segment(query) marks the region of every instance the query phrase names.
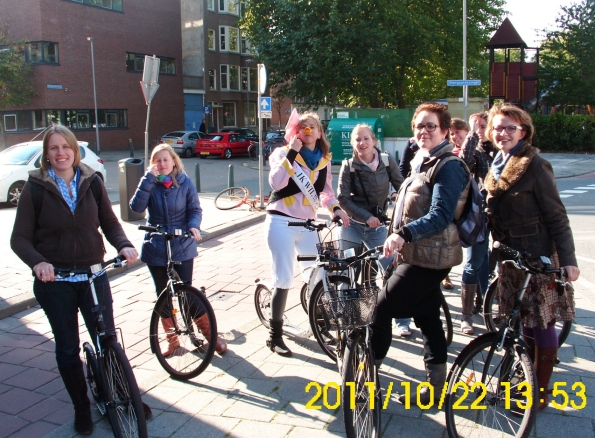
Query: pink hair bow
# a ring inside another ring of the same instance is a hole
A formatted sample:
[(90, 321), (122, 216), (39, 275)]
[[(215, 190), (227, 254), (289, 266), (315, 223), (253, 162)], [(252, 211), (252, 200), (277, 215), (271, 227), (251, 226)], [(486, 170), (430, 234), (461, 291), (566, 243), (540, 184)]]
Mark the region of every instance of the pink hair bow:
[(294, 136), (298, 134), (299, 130), (299, 115), (298, 110), (294, 108), (290, 116), (285, 129), (285, 140), (289, 143)]

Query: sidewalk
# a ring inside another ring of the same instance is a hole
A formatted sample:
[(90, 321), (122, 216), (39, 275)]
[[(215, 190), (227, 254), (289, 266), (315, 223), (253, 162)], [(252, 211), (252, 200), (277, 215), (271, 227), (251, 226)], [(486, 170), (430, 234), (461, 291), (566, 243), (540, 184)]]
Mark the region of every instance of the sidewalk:
[[(158, 437), (318, 437), (345, 436), (340, 407), (329, 410), (319, 400), (313, 405), (322, 406), (319, 410), (306, 409), (305, 405), (315, 397), (315, 390), (305, 391), (310, 381), (325, 384), (338, 381), (337, 369), (322, 352), (313, 338), (290, 338), (288, 344), (295, 354), (292, 358), (282, 358), (263, 347), (268, 334), (257, 318), (253, 303), (254, 280), (270, 278), (268, 257), (262, 232), (263, 213), (249, 212), (246, 207), (224, 212), (214, 207), (212, 194), (200, 193), (204, 235), (194, 267), (194, 285), (206, 287), (208, 296), (217, 314), (218, 328), (229, 344), (229, 351), (222, 357), (217, 355), (204, 373), (188, 382), (175, 382), (162, 370), (148, 346), (148, 326), (155, 297), (152, 280), (146, 267), (140, 264), (111, 277), (116, 323), (122, 329), (125, 347), (146, 402), (153, 408), (154, 418), (148, 422), (149, 436)], [(0, 315), (0, 437), (69, 437), (74, 435), (72, 407), (56, 368), (52, 333), (44, 313), (30, 298), (32, 277), (29, 270), (10, 261), (11, 250), (3, 241), (0, 245), (1, 268)], [(532, 437), (595, 437), (595, 294), (580, 279), (576, 286), (577, 317), (570, 337), (559, 353), (562, 363), (556, 367), (552, 382), (567, 382), (567, 392), (577, 380), (587, 386), (587, 406), (581, 410), (549, 408), (539, 415)], [(434, 408), (424, 411), (414, 408), (406, 410), (396, 402), (395, 392), (401, 381), (423, 381), (423, 348), (419, 330), (408, 339), (393, 337), (394, 342), (380, 375), (384, 396), (390, 381), (395, 390), (382, 417), (382, 436), (429, 437), (446, 437), (444, 413)], [(544, 154), (553, 163), (557, 178), (595, 172), (595, 156)], [(459, 334), (460, 307), (459, 288), (462, 267), (458, 266), (450, 276), (458, 287), (446, 294), (455, 324), (455, 338), (449, 350), (448, 366), (471, 338)], [(301, 308), (298, 295), (302, 280), (297, 277), (287, 305), (290, 322), (307, 327), (307, 317)], [(96, 427), (92, 437), (112, 436), (109, 425), (94, 408)], [(139, 222), (122, 223), (128, 236), (138, 248), (144, 234), (136, 229)], [(24, 303), (34, 307), (19, 311), (15, 303)], [(86, 329), (81, 324), (81, 340), (88, 340)], [(334, 392), (330, 389), (328, 403), (334, 403)], [(476, 326), (483, 327), (481, 319), (475, 315)], [(113, 207), (118, 217), (120, 206)]]

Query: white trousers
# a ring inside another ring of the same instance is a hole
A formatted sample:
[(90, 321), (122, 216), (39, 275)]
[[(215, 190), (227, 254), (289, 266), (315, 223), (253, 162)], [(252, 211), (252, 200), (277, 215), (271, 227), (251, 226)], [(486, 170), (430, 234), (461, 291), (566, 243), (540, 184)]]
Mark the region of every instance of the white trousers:
[[(265, 236), (272, 258), (271, 270), (272, 286), (286, 289), (290, 289), (293, 283), (294, 273), (294, 265), (297, 255), (317, 255), (316, 245), (318, 242), (318, 237), (316, 232), (309, 231), (302, 227), (290, 227), (286, 224), (291, 221), (301, 221), (301, 220), (274, 214), (267, 214), (264, 228)], [(303, 281), (307, 282), (314, 266), (314, 261), (307, 261), (303, 262), (299, 262)]]

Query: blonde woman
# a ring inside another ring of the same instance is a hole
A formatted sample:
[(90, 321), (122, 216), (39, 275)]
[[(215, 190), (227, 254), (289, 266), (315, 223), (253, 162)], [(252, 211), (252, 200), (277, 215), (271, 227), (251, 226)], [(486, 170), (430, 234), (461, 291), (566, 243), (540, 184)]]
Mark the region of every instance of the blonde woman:
[[(192, 284), (193, 259), (198, 255), (196, 242), (200, 240), (200, 226), (202, 218), (202, 211), (196, 189), (190, 178), (186, 175), (180, 158), (168, 144), (160, 144), (155, 147), (151, 155), (150, 164), (129, 204), (133, 211), (141, 212), (148, 208), (147, 224), (151, 226), (161, 225), (167, 233), (174, 233), (175, 228), (190, 232), (194, 238), (179, 238), (172, 241), (172, 259), (182, 263), (174, 267), (183, 282)], [(167, 262), (166, 241), (164, 236), (152, 236), (147, 232), (141, 251), (141, 260), (146, 263), (154, 281), (157, 295), (166, 288), (168, 279), (166, 269)], [(206, 314), (194, 320), (207, 339), (211, 335), (207, 315)], [(179, 345), (177, 335), (168, 335), (169, 347), (164, 356), (171, 356)], [(167, 332), (173, 329), (173, 321), (167, 317), (162, 317), (162, 325)], [(217, 337), (216, 351), (221, 354), (226, 351), (227, 346), (223, 340)]]

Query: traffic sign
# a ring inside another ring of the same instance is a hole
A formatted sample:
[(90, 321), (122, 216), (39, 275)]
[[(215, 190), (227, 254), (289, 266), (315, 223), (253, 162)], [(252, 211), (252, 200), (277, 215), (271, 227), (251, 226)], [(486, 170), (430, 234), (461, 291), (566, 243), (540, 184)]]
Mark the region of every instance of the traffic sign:
[(267, 85), (267, 72), (266, 68), (264, 64), (258, 64), (258, 89), (260, 94), (262, 94), (265, 92)]
[(262, 111), (261, 110), (260, 115), (261, 118), (270, 119), (272, 118), (272, 111)]
[(272, 110), (271, 103), (271, 97), (262, 97), (261, 96), (259, 106), (260, 104), (260, 111), (270, 111)]
[(211, 107), (208, 105), (204, 107), (204, 113), (206, 114), (210, 114), (211, 110)]
[(447, 80), (447, 86), (480, 86), (481, 84), (481, 80)]

